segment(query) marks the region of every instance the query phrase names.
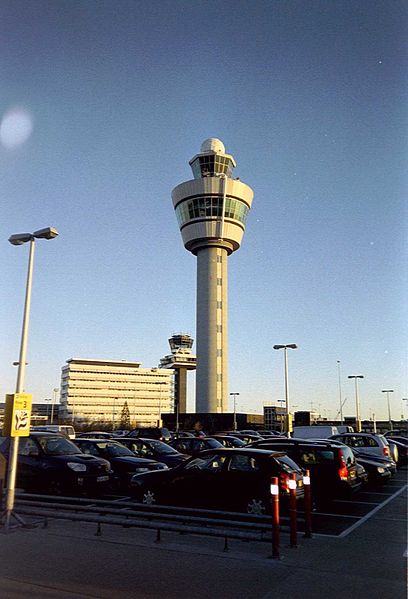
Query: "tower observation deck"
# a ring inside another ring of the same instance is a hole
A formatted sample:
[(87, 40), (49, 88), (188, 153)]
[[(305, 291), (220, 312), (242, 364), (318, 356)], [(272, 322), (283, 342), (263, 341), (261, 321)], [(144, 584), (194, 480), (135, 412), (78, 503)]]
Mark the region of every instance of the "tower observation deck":
[(225, 153), (225, 147), (219, 139), (211, 138), (203, 142), (200, 152), (189, 161), (195, 179), (180, 183), (172, 192), (172, 199), (185, 248), (197, 256), (197, 277), (196, 336), (197, 369), (196, 380), (196, 411), (202, 413), (222, 413), (228, 410), (228, 256), (240, 247), (245, 228), (246, 219), (252, 203), (253, 193), (251, 188), (239, 180), (232, 178), (232, 172), (236, 164), (233, 156)]

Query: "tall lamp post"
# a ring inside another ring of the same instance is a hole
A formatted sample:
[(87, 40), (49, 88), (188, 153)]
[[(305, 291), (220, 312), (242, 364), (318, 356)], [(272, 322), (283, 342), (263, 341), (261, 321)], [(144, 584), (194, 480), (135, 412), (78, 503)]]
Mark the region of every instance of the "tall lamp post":
[[(30, 233), (14, 234), (10, 236), (9, 241), (12, 245), (21, 245), (30, 241), (30, 246), (28, 266), (22, 329), (16, 386), (16, 393), (22, 393), (24, 389), (24, 382), (27, 350), (28, 332), (31, 298), (33, 266), (34, 258), (35, 239), (53, 239), (59, 234), (55, 228), (49, 227)], [(10, 445), (6, 497), (5, 520), (5, 528), (7, 532), (10, 525), (10, 520), (12, 515), (21, 523), (23, 523), (22, 519), (13, 512), (15, 496), (15, 484), (16, 480), (19, 437), (11, 437)]]
[(340, 424), (343, 424), (343, 406), (342, 397), (341, 380), (340, 361), (341, 360), (337, 360), (338, 370), (338, 378), (339, 392), (339, 396), (340, 416)]
[(389, 394), (394, 392), (394, 390), (389, 389), (387, 390), (382, 390), (382, 393), (386, 393), (387, 397), (388, 414), (389, 426), (389, 427), (392, 432), (393, 428), (393, 424), (392, 421), (390, 403)]
[(59, 392), (59, 388), (54, 388), (53, 391), (53, 400), (51, 410), (51, 422), (49, 423), (53, 424), (54, 415), (54, 411), (56, 400), (57, 393)]
[(294, 344), (278, 345), (273, 345), (273, 349), (277, 350), (284, 349), (284, 358), (285, 380), (285, 414), (286, 412), (285, 421), (286, 419), (285, 426), (285, 432), (290, 433), (289, 416), (289, 397), (288, 374), (288, 366), (287, 349), (297, 349), (298, 345)]
[(236, 396), (238, 396), (241, 394), (237, 392), (232, 392), (234, 393), (230, 393), (230, 396), (233, 396), (233, 409), (234, 415), (233, 426), (233, 430), (236, 431), (237, 431), (237, 427), (236, 408)]
[(354, 379), (355, 383), (355, 390), (356, 412), (356, 432), (361, 432), (360, 406), (359, 400), (357, 379), (364, 379), (364, 375), (349, 375), (348, 378), (350, 379)]

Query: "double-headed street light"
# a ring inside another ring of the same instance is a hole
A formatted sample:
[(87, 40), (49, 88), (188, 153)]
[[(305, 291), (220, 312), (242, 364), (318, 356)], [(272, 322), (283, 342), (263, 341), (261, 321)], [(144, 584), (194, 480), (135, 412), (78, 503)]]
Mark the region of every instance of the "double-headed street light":
[(357, 379), (364, 379), (364, 375), (349, 375), (348, 378), (350, 379), (354, 379), (355, 383), (355, 390), (356, 412), (356, 432), (361, 432), (361, 428), (360, 409), (360, 405), (359, 401), (358, 390)]
[(237, 427), (236, 408), (236, 396), (238, 396), (241, 394), (237, 392), (233, 392), (229, 394), (232, 396), (233, 396), (233, 409), (234, 415), (233, 426), (233, 430), (236, 431), (237, 431)]
[(289, 416), (289, 398), (288, 375), (288, 368), (287, 349), (297, 349), (298, 345), (294, 344), (278, 345), (273, 345), (273, 349), (277, 350), (284, 349), (284, 357), (285, 379), (285, 407), (286, 417), (285, 432), (290, 433)]
[(389, 390), (382, 390), (382, 392), (387, 394), (388, 415), (388, 417), (390, 430), (393, 430), (393, 426), (391, 414), (390, 402), (389, 398), (389, 394), (394, 392), (394, 390), (393, 390), (387, 389)]
[[(43, 229), (38, 230), (33, 233), (26, 233), (14, 234), (10, 236), (9, 241), (12, 245), (21, 245), (30, 241), (30, 246), (26, 288), (20, 349), (16, 387), (16, 394), (24, 392), (24, 380), (26, 361), (28, 334), (28, 329), (31, 299), (32, 280), (35, 239), (54, 239), (58, 234), (57, 230), (51, 226)], [(5, 517), (5, 529), (9, 530), (11, 515), (15, 516), (17, 520), (22, 520), (14, 513), (13, 515), (15, 493), (15, 486), (17, 467), (19, 437), (11, 437), (9, 457), (6, 500)]]

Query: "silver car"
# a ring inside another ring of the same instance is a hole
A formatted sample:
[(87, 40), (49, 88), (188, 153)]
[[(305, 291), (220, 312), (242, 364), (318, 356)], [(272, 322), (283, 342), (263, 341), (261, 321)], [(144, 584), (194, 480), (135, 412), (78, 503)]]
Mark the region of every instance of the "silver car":
[(391, 457), (396, 463), (398, 460), (398, 449), (394, 443), (388, 441), (382, 434), (368, 433), (362, 433), (346, 433), (334, 435), (331, 438), (339, 441), (368, 455), (372, 455), (382, 457)]

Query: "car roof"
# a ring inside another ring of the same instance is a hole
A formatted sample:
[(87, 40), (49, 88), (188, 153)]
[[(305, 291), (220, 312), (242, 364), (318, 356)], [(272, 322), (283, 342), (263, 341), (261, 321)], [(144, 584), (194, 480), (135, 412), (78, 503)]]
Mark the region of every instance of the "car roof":
[(279, 451), (272, 451), (265, 449), (251, 448), (247, 447), (237, 448), (227, 448), (223, 447), (221, 448), (214, 448), (202, 451), (199, 455), (208, 455), (213, 453), (230, 454), (230, 455), (246, 453), (258, 455), (262, 456), (274, 456), (272, 457), (286, 456), (285, 452)]
[(77, 438), (73, 441), (76, 443), (77, 442), (83, 443), (81, 442), (92, 442), (96, 443), (107, 442), (112, 442), (118, 444), (120, 443), (117, 439), (107, 438), (97, 438), (87, 437), (83, 437), (81, 438)]

